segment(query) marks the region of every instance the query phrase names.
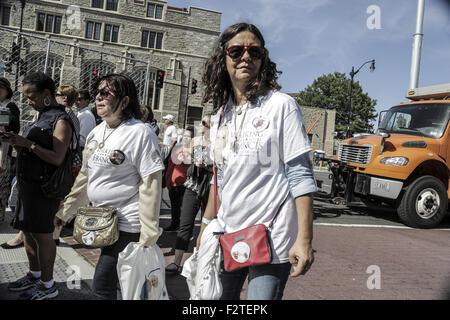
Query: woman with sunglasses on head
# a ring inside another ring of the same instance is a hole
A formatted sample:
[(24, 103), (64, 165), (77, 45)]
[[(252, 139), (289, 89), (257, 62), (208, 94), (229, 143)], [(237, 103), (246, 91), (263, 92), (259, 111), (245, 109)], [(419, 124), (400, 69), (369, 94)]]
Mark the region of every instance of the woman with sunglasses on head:
[(167, 273), (180, 273), (182, 268), (181, 265), (184, 253), (188, 250), (190, 240), (193, 234), (195, 218), (200, 208), (202, 217), (208, 200), (210, 183), (212, 176), (212, 161), (210, 157), (210, 140), (209, 136), (210, 120), (210, 115), (206, 114), (203, 118), (194, 138), (192, 141), (190, 151), (192, 161), (187, 172), (187, 178), (184, 184), (185, 189), (182, 202), (180, 220), (180, 226), (177, 235), (174, 247), (174, 262), (170, 263), (166, 268)]
[[(218, 111), (211, 119), (211, 137), (214, 159), (217, 164), (219, 195), (217, 219), (226, 234), (258, 224), (272, 225), (269, 242), (272, 250), (272, 263), (248, 267), (229, 272), (224, 270), (220, 275), (223, 288), (222, 299), (239, 299), (244, 280), (248, 277), (248, 299), (281, 299), (288, 277), (305, 274), (314, 261), (312, 242), (313, 233), (312, 194), (317, 190), (309, 157), (311, 146), (307, 136), (299, 106), (292, 97), (279, 92), (276, 64), (270, 60), (263, 36), (255, 25), (240, 22), (229, 27), (223, 32), (211, 57), (206, 63), (203, 81), (206, 87), (202, 103), (211, 102)], [(200, 233), (214, 217), (214, 188), (212, 186)], [(196, 243), (201, 247), (201, 234)]]
[(0, 139), (9, 143), (17, 149), (17, 159), (16, 174), (18, 189), (18, 197), (14, 227), (24, 232), (24, 242), (30, 269), (26, 276), (8, 285), (9, 290), (18, 292), (28, 290), (21, 295), (19, 299), (36, 300), (48, 299), (58, 296), (58, 291), (53, 278), (53, 270), (56, 254), (56, 247), (52, 237), (54, 229), (53, 220), (61, 202), (62, 198), (52, 198), (43, 192), (42, 186), (58, 167), (62, 165), (69, 147), (73, 144), (72, 137), (73, 125), (63, 106), (58, 104), (55, 98), (55, 85), (53, 80), (42, 72), (27, 74), (22, 81), (24, 96), (31, 107), (38, 112), (37, 120), (25, 129), (22, 136), (9, 132)]
[(99, 78), (95, 85), (97, 111), (103, 122), (92, 130), (88, 136), (83, 154), (83, 165), (70, 193), (65, 199), (64, 206), (57, 214), (55, 224), (59, 225), (65, 223), (77, 214), (77, 209), (90, 203), (95, 207), (115, 207), (118, 213), (119, 240), (113, 244), (102, 248), (100, 257), (96, 266), (93, 282), (93, 292), (99, 299), (116, 300), (118, 280), (117, 269), (118, 254), (131, 242), (139, 242), (145, 246), (154, 245), (162, 232), (159, 226), (159, 216), (161, 193), (161, 172), (164, 168), (158, 147), (157, 139), (151, 128), (142, 122), (136, 87), (132, 79), (127, 76), (119, 74), (110, 74)]

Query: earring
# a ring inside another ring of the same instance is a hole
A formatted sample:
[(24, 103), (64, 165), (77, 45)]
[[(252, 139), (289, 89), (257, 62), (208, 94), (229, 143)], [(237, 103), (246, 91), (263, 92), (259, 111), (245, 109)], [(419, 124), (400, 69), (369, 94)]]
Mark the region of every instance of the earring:
[(49, 96), (47, 96), (45, 97), (43, 103), (44, 101), (44, 106), (45, 106), (47, 107), (51, 105), (51, 100)]

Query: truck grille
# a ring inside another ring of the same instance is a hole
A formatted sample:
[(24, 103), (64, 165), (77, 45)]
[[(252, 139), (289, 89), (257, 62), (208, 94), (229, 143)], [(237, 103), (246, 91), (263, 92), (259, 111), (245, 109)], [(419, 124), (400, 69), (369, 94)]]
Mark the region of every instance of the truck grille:
[(339, 146), (338, 159), (341, 161), (354, 163), (366, 165), (370, 162), (371, 156), (372, 154), (373, 146), (369, 145), (356, 145), (340, 144)]

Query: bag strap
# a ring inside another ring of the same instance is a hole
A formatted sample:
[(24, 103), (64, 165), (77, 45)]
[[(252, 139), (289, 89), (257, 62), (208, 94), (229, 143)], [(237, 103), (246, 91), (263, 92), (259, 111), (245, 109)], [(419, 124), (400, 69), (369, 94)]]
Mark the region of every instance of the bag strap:
[[(76, 132), (75, 127), (69, 115), (69, 120), (68, 122), (70, 123), (72, 130), (72, 132), (70, 144), (70, 148), (69, 148), (72, 152), (77, 150), (79, 146), (79, 137)], [(53, 124), (53, 127), (52, 132), (53, 134), (56, 127), (57, 122), (62, 119), (67, 121), (67, 119), (63, 119), (63, 117), (61, 116), (57, 116)], [(73, 138), (74, 136), (74, 134), (77, 141), (76, 140), (74, 144)]]
[[(214, 209), (215, 217), (216, 217), (218, 213), (217, 202), (218, 193), (217, 190), (217, 173), (216, 168), (215, 155), (214, 157), (213, 162), (213, 166), (214, 184)], [(216, 134), (216, 141), (217, 139), (217, 135), (219, 131), (220, 125), (227, 105), (224, 105), (221, 111), (219, 119), (218, 126)]]

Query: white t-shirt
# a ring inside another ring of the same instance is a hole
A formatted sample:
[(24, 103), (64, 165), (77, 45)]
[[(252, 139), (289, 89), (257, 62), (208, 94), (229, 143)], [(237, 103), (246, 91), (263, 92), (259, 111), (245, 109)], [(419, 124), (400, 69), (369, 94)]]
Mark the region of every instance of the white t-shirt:
[(176, 127), (173, 125), (169, 125), (164, 132), (163, 143), (161, 144), (168, 146), (170, 146), (173, 140), (177, 140), (178, 134)]
[[(94, 206), (111, 206), (118, 209), (119, 225), (119, 230), (134, 233), (140, 233), (139, 210), (139, 186), (143, 178), (164, 168), (159, 150), (156, 136), (152, 129), (137, 119), (129, 119), (114, 129), (105, 129), (106, 121), (100, 124), (92, 130), (87, 139), (86, 149), (95, 150), (87, 163), (87, 174), (88, 178), (87, 189), (87, 196)], [(99, 144), (104, 140), (104, 147), (99, 150)]]
[(77, 113), (77, 117), (79, 121), (80, 125), (80, 146), (83, 147), (85, 146), (86, 139), (88, 135), (96, 125), (95, 117), (91, 111), (90, 110), (88, 106), (81, 110)]
[(218, 213), (218, 220), (227, 233), (234, 232), (253, 225), (262, 223), (268, 226), (282, 204), (280, 212), (274, 222), (271, 234), (273, 253), (273, 263), (284, 263), (289, 261), (289, 251), (297, 238), (297, 213), (294, 200), (291, 194), (285, 172), (285, 163), (312, 149), (305, 128), (299, 106), (293, 98), (285, 94), (275, 91), (270, 91), (265, 97), (261, 97), (256, 104), (248, 103), (234, 110), (231, 100), (227, 104), (218, 133), (217, 128), (221, 110), (215, 115), (211, 117), (211, 128), (212, 154), (221, 173), (220, 191), (221, 195), (221, 206)]

